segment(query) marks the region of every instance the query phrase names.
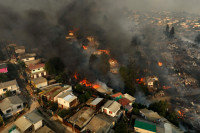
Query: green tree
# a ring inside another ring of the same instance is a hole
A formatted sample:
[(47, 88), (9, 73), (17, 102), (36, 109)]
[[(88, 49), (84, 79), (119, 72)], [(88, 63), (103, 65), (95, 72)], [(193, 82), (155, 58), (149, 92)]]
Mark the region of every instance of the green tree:
[(56, 81), (60, 83), (66, 84), (68, 79), (68, 75), (65, 73), (61, 73), (55, 77)]
[(169, 25), (167, 24), (165, 33), (166, 32), (168, 35), (169, 33)]
[(171, 111), (166, 111), (166, 117), (165, 115), (166, 119), (167, 119), (171, 122), (177, 126), (178, 126), (178, 116), (176, 112), (173, 111), (169, 112)]
[(170, 38), (173, 38), (175, 33), (175, 30), (173, 26), (170, 31)]
[(49, 73), (47, 74), (58, 75), (60, 73), (62, 73), (64, 71), (65, 67), (64, 63), (63, 63), (59, 57), (53, 57), (55, 58), (50, 58), (45, 64), (45, 70)]
[(12, 93), (9, 89), (7, 92), (6, 90), (5, 96), (8, 97), (12, 96)]
[(6, 73), (0, 73), (0, 82), (5, 82), (9, 80), (9, 79)]
[(150, 103), (149, 109), (154, 111), (157, 112), (159, 112), (157, 113), (165, 117), (167, 109), (168, 109), (168, 105), (166, 101), (158, 101), (160, 102), (155, 102), (151, 104)]
[(69, 110), (63, 109), (59, 111), (58, 114), (61, 118), (63, 118), (71, 113), (72, 112), (68, 109)]
[(195, 42), (200, 43), (200, 34), (198, 34), (195, 38)]
[(50, 108), (54, 113), (58, 108), (58, 103), (54, 102), (52, 102), (50, 106)]
[(105, 75), (106, 74), (110, 71), (110, 67), (109, 60), (110, 59), (109, 55), (108, 55), (104, 53), (103, 54), (102, 53), (100, 57), (99, 66), (98, 64), (100, 72)]
[(25, 69), (26, 67), (25, 62), (23, 61), (18, 61), (17, 64), (20, 69)]
[(0, 125), (1, 127), (4, 123), (2, 116), (0, 114)]
[(123, 120), (119, 121), (121, 122), (116, 123), (115, 128), (115, 133), (128, 133), (128, 124)]

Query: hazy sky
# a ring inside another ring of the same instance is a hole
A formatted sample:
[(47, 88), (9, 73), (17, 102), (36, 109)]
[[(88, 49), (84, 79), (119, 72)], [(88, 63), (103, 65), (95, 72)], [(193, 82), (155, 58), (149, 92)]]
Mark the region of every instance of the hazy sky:
[[(113, 6), (123, 6), (123, 5), (132, 9), (143, 10), (149, 10), (156, 9), (163, 10), (180, 11), (184, 11), (189, 12), (196, 13), (200, 14), (200, 0), (108, 0), (108, 2), (113, 2)], [(35, 9), (39, 9), (43, 8), (43, 9), (47, 8), (49, 9), (56, 10), (63, 6), (70, 1), (75, 1), (73, 0), (0, 0), (0, 4), (1, 4), (13, 7), (11, 8), (24, 9), (31, 8)], [(100, 1), (102, 0), (98, 0)]]

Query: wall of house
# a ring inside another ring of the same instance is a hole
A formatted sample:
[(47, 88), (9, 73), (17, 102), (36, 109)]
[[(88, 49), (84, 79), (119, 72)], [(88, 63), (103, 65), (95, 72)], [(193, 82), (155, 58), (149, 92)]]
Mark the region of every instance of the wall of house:
[(136, 132), (139, 133), (157, 133), (155, 132), (154, 132), (146, 130), (140, 128), (134, 127)]
[(35, 73), (41, 72), (45, 70), (44, 69), (43, 67), (35, 69), (34, 69), (30, 72), (34, 74)]
[(58, 104), (63, 106), (63, 108), (67, 108), (66, 109), (70, 107), (70, 104), (62, 98), (58, 98)]
[(15, 92), (20, 93), (19, 86), (17, 85), (15, 85), (6, 87), (8, 89), (4, 90), (6, 88), (0, 88), (0, 95), (2, 95), (6, 93), (6, 91), (9, 91), (7, 90), (12, 91), (17, 91)]
[[(102, 111), (103, 112), (110, 116), (115, 117), (117, 113), (120, 109), (119, 107), (119, 110), (118, 110), (115, 112), (110, 111), (109, 108), (104, 108), (103, 106)], [(106, 110), (106, 111), (105, 112), (105, 110)]]
[[(22, 103), (18, 104), (12, 105), (8, 108), (6, 110), (2, 111), (4, 113), (4, 117), (6, 117), (6, 118), (11, 116), (23, 110), (24, 109), (23, 104), (24, 103)], [(21, 108), (17, 108), (19, 109), (16, 108), (20, 105), (21, 105)], [(8, 110), (12, 110), (8, 113), (6, 111)]]
[(41, 126), (42, 128), (43, 123), (41, 119), (40, 121), (34, 124), (34, 130), (36, 130), (40, 128)]
[(44, 76), (46, 76), (46, 71), (42, 71), (41, 73), (34, 74), (36, 73), (31, 74), (31, 78), (35, 78), (33, 79), (38, 78)]
[(35, 57), (29, 57), (21, 60), (25, 61), (23, 62), (31, 61), (35, 60)]

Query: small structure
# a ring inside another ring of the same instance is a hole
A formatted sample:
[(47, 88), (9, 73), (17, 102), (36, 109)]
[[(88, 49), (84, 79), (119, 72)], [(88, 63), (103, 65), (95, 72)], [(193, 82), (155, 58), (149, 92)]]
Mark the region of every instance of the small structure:
[(153, 124), (148, 122), (139, 120), (135, 120), (134, 128), (137, 133), (156, 133), (156, 125)]
[(93, 133), (108, 133), (111, 128), (113, 128), (113, 125), (114, 127), (116, 120), (117, 122), (117, 118), (108, 116), (109, 115), (102, 114), (98, 114), (94, 116), (91, 120), (82, 131), (89, 131)]
[[(131, 103), (134, 103), (136, 99), (137, 98), (135, 98), (130, 95), (126, 93), (125, 95), (124, 93), (124, 98), (129, 99), (127, 100), (131, 101)], [(133, 104), (131, 104), (131, 105), (132, 105)]]
[(39, 88), (44, 87), (48, 85), (47, 80), (47, 79), (43, 77), (39, 77), (39, 78), (32, 79), (31, 81), (32, 85), (36, 88)]
[(145, 108), (146, 109), (140, 109), (139, 111), (141, 115), (142, 116), (146, 119), (150, 121), (153, 121), (154, 122), (160, 119), (161, 118), (159, 114), (158, 113), (151, 110), (149, 110)]
[(4, 99), (0, 102), (0, 109), (3, 114), (4, 117), (7, 118), (20, 112), (24, 109), (24, 101), (18, 96), (10, 96), (12, 97), (8, 97)]
[(28, 72), (26, 73), (30, 76), (29, 77), (33, 78), (37, 78), (46, 76), (46, 72), (44, 68), (45, 66), (45, 64), (38, 64), (34, 65), (29, 65), (26, 71)]
[(45, 126), (42, 127), (35, 132), (36, 133), (56, 133), (54, 131), (45, 125)]
[(110, 96), (115, 100), (116, 101), (117, 101), (123, 97), (123, 94), (121, 92), (117, 92), (119, 93), (116, 93)]
[(103, 100), (103, 98), (98, 98), (94, 99), (95, 98), (91, 99), (89, 103), (86, 105), (88, 105), (96, 109), (98, 109), (102, 106)]
[(15, 124), (17, 128), (20, 132), (25, 133), (33, 132), (37, 130), (41, 127), (42, 127), (43, 123), (43, 117), (41, 117), (37, 111), (38, 110), (36, 110), (32, 111), (32, 112), (21, 117), (15, 121)]
[(5, 82), (1, 83), (0, 84), (0, 95), (2, 95), (6, 93), (6, 91), (10, 91), (14, 94), (19, 94), (20, 92), (19, 87), (16, 80), (12, 80), (10, 81)]
[(74, 125), (75, 127), (75, 125), (79, 127), (81, 129), (90, 121), (93, 116), (95, 112), (96, 111), (92, 108), (88, 107), (83, 107), (82, 109), (78, 111), (78, 112), (68, 119), (68, 121)]
[(114, 117), (115, 117), (120, 109), (121, 105), (117, 102), (112, 100), (108, 100), (102, 107), (102, 112), (106, 113), (106, 114), (111, 116)]
[(18, 54), (24, 54), (25, 52), (25, 47), (23, 46), (16, 46), (15, 49), (15, 53)]
[(8, 64), (3, 63), (1, 64), (0, 65), (0, 73), (7, 73), (8, 72), (7, 65)]
[(67, 109), (73, 106), (76, 106), (78, 102), (77, 97), (71, 92), (66, 92), (62, 94), (57, 98), (58, 100), (58, 105), (62, 108), (66, 108)]

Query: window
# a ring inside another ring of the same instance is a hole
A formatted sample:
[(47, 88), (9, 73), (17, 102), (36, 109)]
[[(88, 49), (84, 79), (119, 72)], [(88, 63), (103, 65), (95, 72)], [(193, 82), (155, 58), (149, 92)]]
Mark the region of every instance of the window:
[(35, 71), (34, 69), (33, 71)]
[(29, 58), (25, 59), (28, 60), (29, 60)]
[(37, 69), (40, 70), (40, 69), (41, 68)]
[(3, 91), (7, 91), (9, 89), (5, 88), (4, 87)]
[(6, 111), (6, 113), (10, 113), (11, 111), (11, 109), (10, 109)]
[(28, 131), (32, 131), (32, 127), (31, 126), (28, 130)]
[(21, 108), (21, 105), (19, 105), (18, 104), (17, 109)]

